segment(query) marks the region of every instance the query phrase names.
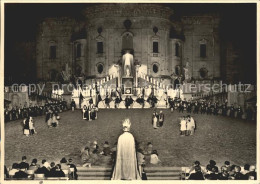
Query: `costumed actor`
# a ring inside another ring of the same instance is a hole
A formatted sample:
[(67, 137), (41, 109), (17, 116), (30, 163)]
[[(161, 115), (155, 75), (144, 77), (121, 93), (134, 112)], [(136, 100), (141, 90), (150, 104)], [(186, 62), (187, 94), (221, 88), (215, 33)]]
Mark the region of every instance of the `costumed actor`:
[(116, 160), (111, 180), (141, 180), (141, 177), (138, 170), (137, 160), (135, 146), (135, 140), (132, 134), (129, 132), (130, 130), (131, 123), (129, 119), (125, 119), (123, 123), (123, 129), (124, 133), (120, 135), (118, 139)]

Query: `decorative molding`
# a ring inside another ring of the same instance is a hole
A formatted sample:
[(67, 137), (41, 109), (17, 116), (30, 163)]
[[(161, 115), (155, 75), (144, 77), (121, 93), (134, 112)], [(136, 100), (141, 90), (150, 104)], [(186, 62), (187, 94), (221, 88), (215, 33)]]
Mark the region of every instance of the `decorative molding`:
[(200, 44), (207, 44), (209, 41), (206, 39), (204, 38), (200, 40), (199, 43)]
[(185, 24), (201, 25), (202, 24), (214, 24), (214, 18), (211, 16), (185, 16), (182, 18), (182, 22)]
[(104, 4), (91, 7), (85, 9), (85, 12), (86, 18), (90, 18), (90, 19), (94, 18), (115, 17), (138, 17), (142, 16), (149, 17), (155, 17), (169, 19), (170, 15), (174, 14), (173, 13), (173, 10), (167, 7), (155, 4), (122, 4), (119, 3), (115, 4)]

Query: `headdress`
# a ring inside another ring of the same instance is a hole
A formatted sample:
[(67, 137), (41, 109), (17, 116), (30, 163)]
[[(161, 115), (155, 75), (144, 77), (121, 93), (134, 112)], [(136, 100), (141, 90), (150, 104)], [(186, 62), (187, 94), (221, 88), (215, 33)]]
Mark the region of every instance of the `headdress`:
[(130, 129), (131, 123), (129, 119), (128, 118), (124, 120), (122, 124), (124, 128)]

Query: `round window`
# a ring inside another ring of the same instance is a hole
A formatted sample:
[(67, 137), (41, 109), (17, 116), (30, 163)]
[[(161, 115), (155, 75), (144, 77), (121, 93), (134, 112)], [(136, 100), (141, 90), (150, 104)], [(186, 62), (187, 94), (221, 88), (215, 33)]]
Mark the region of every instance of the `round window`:
[(97, 66), (97, 70), (100, 75), (103, 71), (103, 65), (102, 64), (98, 64)]
[(201, 68), (199, 72), (200, 72), (201, 79), (202, 78), (206, 78), (207, 76), (208, 71), (207, 70), (206, 68)]
[(156, 73), (158, 72), (159, 68), (157, 64), (153, 64), (153, 72)]

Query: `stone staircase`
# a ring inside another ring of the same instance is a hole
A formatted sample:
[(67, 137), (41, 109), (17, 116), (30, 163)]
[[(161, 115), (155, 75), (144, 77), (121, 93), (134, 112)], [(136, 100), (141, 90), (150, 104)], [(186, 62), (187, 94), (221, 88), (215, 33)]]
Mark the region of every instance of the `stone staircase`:
[[(181, 178), (181, 174), (182, 170), (181, 167), (147, 167), (144, 169), (147, 175), (148, 180), (180, 180)], [(77, 170), (78, 170), (77, 175), (78, 173), (78, 180), (110, 180), (111, 178), (112, 172), (112, 168), (110, 167), (90, 167), (92, 168), (84, 167), (78, 167)]]

